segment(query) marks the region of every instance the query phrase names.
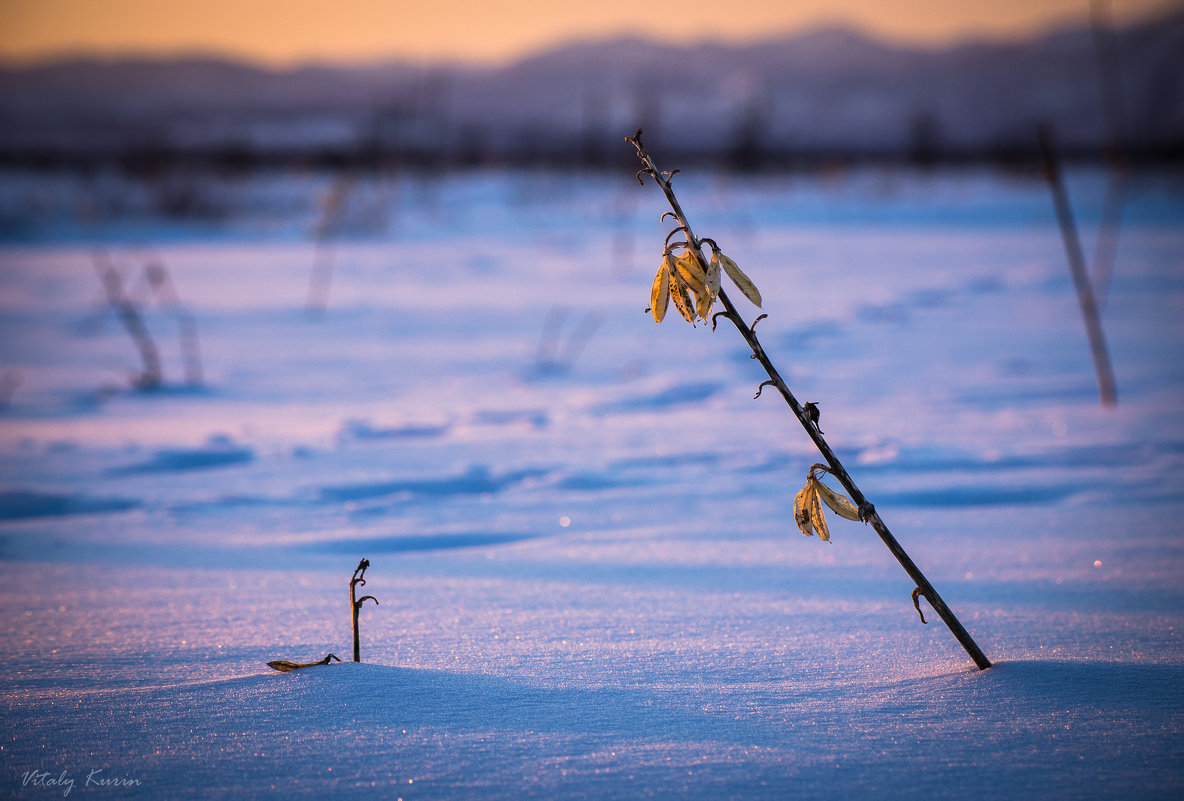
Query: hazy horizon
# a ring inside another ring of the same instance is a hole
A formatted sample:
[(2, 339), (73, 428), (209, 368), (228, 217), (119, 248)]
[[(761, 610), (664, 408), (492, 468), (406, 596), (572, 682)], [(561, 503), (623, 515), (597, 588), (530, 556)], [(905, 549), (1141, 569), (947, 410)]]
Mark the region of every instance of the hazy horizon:
[[(809, 1), (790, 8), (757, 0), (737, 0), (724, 20), (707, 0), (674, 4), (658, 3), (651, 18), (637, 20), (634, 5), (613, 0), (594, 8), (560, 9), (536, 0), (512, 0), (480, 9), (461, 8), (461, 2), (446, 2), (410, 11), (370, 0), (343, 0), (330, 4), (316, 0), (279, 4), (266, 0), (244, 8), (226, 0), (172, 3), (167, 10), (136, 0), (116, 0), (100, 4), (50, 0), (34, 3), (18, 0), (0, 10), (7, 36), (0, 43), (0, 67), (25, 68), (66, 61), (166, 60), (195, 58), (231, 61), (279, 71), (320, 64), (360, 66), (391, 62), (487, 67), (505, 66), (544, 52), (576, 44), (631, 37), (671, 44), (750, 44), (806, 33), (812, 30), (840, 27), (882, 42), (915, 48), (942, 48), (970, 40), (1011, 41), (1031, 38), (1056, 29), (1088, 22), (1092, 4), (1081, 0), (1043, 0), (1037, 3), (1008, 2), (955, 7), (931, 0), (899, 0), (887, 6), (856, 0), (828, 3)], [(1167, 13), (1178, 5), (1170, 0), (1133, 0), (1100, 4), (1113, 24), (1123, 25)], [(470, 22), (462, 28), (454, 24), (460, 13)], [(665, 20), (667, 6), (676, 16)]]

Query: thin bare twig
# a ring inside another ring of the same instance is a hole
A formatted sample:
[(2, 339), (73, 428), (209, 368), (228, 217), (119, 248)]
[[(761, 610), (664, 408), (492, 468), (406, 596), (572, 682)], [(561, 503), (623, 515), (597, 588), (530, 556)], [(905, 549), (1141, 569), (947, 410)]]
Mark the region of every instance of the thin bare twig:
[(145, 266), (143, 276), (153, 297), (163, 307), (171, 311), (177, 322), (179, 330), (180, 344), (187, 384), (193, 387), (199, 387), (203, 381), (203, 373), (195, 318), (182, 304), (168, 270), (163, 261), (153, 260)]
[[(972, 659), (979, 669), (988, 669), (991, 663), (935, 589), (893, 536), (872, 505), (862, 493), (822, 435), (811, 415), (796, 399), (764, 350), (755, 333), (754, 326), (746, 323), (722, 288), (716, 293), (724, 308), (723, 315), (732, 322), (768, 375), (770, 384), (778, 390), (830, 467), (830, 471), (841, 484), (858, 508), (860, 519), (870, 524), (913, 581), (919, 593), (925, 597)], [(637, 175), (640, 181), (646, 174), (655, 181), (667, 200), (679, 225), (684, 229), (689, 250), (705, 273), (708, 269), (701, 252), (702, 240), (695, 236), (684, 212), (672, 189), (670, 180), (675, 173), (660, 171), (644, 147), (639, 129), (634, 136), (626, 138), (635, 148), (643, 166)]]
[(122, 276), (107, 260), (104, 256), (96, 255), (96, 264), (108, 303), (116, 312), (117, 316), (140, 353), (143, 370), (132, 378), (132, 384), (139, 390), (155, 390), (160, 388), (163, 382), (163, 376), (159, 352), (149, 333), (138, 308), (125, 293)]
[(570, 371), (603, 322), (599, 314), (593, 311), (585, 313), (577, 323), (573, 332), (564, 341), (562, 334), (568, 315), (568, 310), (554, 306), (545, 317), (535, 358), (533, 371), (537, 375), (562, 375)]

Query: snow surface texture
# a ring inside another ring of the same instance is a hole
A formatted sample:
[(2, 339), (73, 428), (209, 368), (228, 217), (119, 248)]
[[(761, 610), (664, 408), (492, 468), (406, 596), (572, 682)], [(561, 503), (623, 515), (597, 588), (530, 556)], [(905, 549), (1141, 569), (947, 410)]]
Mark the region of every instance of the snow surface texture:
[[(1184, 480), (1184, 203), (1178, 182), (1144, 177), (1131, 183), (1104, 320), (1117, 373), (1119, 407), (1101, 409), (1082, 322), (1045, 186), (998, 176), (859, 173), (837, 181), (679, 176), (675, 184), (699, 234), (714, 237), (759, 284), (769, 316), (757, 331), (800, 401), (819, 401), (825, 434), (882, 516), (996, 665), (980, 674), (939, 620), (922, 626), (908, 599), (913, 586), (869, 528), (832, 518), (832, 545), (796, 533), (790, 506), (817, 454), (776, 393), (751, 398), (762, 376), (734, 330), (654, 323), (644, 311), (664, 232), (658, 190), (604, 177), (507, 174), (359, 182), (327, 241), (310, 240), (328, 178), (256, 179), (218, 188), (219, 198), (257, 197), (261, 210), (194, 225), (133, 210), (104, 224), (44, 219), (34, 244), (0, 248), (0, 635), (0, 798), (151, 798), (966, 798), (1180, 798), (1184, 790)], [(155, 393), (126, 390), (138, 353), (102, 298), (91, 255), (102, 246), (129, 284), (150, 259), (164, 263), (199, 335), (203, 383), (186, 386), (175, 310), (149, 303), (144, 319), (161, 351), (166, 387)], [(348, 579), (361, 556), (371, 560), (361, 621), (363, 661), (277, 674), (265, 662), (350, 655)], [(1083, 173), (1070, 183), (1089, 254), (1104, 191), (1103, 176)], [(303, 310), (314, 263), (335, 265), (324, 315)], [(19, 175), (7, 183), (6, 207), (37, 199)], [(38, 190), (69, 194), (69, 184), (53, 178)]]

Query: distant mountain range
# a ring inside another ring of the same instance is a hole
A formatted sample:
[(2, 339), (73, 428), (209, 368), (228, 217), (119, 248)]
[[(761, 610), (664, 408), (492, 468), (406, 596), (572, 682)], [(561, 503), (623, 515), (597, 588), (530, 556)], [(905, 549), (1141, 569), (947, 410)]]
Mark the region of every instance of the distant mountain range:
[(283, 72), (212, 59), (73, 61), (19, 69), (0, 69), (0, 158), (10, 164), (146, 157), (204, 158), (235, 162), (301, 159), (334, 162), (370, 160), (464, 163), (601, 162), (628, 157), (621, 138), (643, 126), (649, 144), (681, 159), (703, 157), (741, 165), (832, 156), (904, 159), (980, 158), (1032, 152), (1037, 124), (1048, 124), (1065, 151), (1097, 155), (1116, 137), (1133, 156), (1179, 158), (1184, 137), (1184, 10), (1098, 36), (1089, 26), (1062, 29), (1022, 42), (966, 42), (937, 50), (894, 46), (843, 28), (825, 28), (749, 45), (703, 44), (675, 46), (631, 38), (572, 44), (499, 68), (391, 63), (368, 66), (310, 66)]

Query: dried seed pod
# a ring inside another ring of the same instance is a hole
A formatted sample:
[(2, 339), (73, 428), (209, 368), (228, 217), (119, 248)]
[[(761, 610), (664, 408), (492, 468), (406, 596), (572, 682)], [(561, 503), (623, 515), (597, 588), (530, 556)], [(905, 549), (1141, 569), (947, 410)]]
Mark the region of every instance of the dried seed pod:
[(699, 296), (706, 288), (706, 276), (694, 255), (688, 249), (678, 257), (675, 262), (679, 275), (686, 283), (692, 292)]
[(843, 518), (853, 521), (860, 521), (859, 511), (845, 495), (837, 492), (818, 479), (818, 493), (822, 500), (830, 509)]
[(719, 259), (717, 251), (713, 251), (708, 267), (706, 275), (706, 284), (713, 297), (718, 294), (721, 284), (721, 276)]
[(650, 311), (657, 324), (661, 323), (666, 313), (670, 297), (670, 276), (665, 259), (655, 276), (651, 290)]
[(830, 541), (829, 529), (825, 519), (820, 498), (819, 487), (821, 483), (818, 479), (811, 477), (807, 479), (807, 486), (810, 490), (808, 508), (811, 521), (821, 541)]
[(723, 270), (749, 300), (759, 308), (763, 308), (760, 292), (753, 283), (740, 269), (732, 259), (720, 253), (719, 262)]
[(676, 272), (672, 272), (670, 284), (670, 296), (673, 301), (676, 308), (684, 319), (688, 322), (693, 322), (695, 318), (694, 307), (691, 302), (686, 284), (682, 281), (680, 276)]
[(706, 322), (709, 317), (714, 304), (715, 296), (707, 287), (704, 291), (696, 296), (696, 310), (700, 319)]
[(809, 511), (811, 488), (808, 482), (797, 494), (794, 501), (794, 519), (799, 529), (805, 536), (809, 537), (815, 534)]

